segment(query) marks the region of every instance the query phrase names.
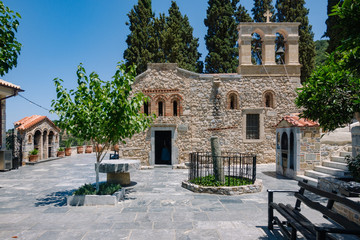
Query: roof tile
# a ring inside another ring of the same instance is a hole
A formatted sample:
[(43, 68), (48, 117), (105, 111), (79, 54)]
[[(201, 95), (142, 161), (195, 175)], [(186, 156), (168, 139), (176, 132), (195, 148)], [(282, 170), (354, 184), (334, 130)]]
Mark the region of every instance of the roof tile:
[(299, 117), (300, 113), (294, 113), (283, 117), (276, 126), (277, 126), (284, 120), (291, 124), (291, 125), (299, 127), (318, 127), (320, 126), (318, 122), (307, 119), (301, 118)]

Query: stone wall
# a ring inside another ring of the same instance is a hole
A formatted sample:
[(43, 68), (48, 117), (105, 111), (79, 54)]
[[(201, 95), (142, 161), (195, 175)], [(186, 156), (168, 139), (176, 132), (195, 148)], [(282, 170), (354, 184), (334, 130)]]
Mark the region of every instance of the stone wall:
[(313, 170), (315, 166), (320, 165), (321, 165), (320, 159), (321, 155), (321, 145), (320, 141), (321, 135), (321, 131), (319, 127), (303, 127), (302, 129), (301, 127), (300, 149), (300, 169), (303, 170)]
[[(164, 99), (165, 105), (170, 103), (171, 96), (176, 95), (181, 97), (180, 105), (182, 114), (178, 116), (172, 116), (171, 108), (165, 107), (166, 113), (162, 116), (157, 117), (151, 127), (169, 127), (174, 129), (174, 140), (178, 153), (178, 163), (188, 162), (188, 153), (199, 151), (210, 151), (210, 136), (219, 136), (220, 143), (223, 151), (257, 153), (258, 163), (275, 162), (275, 124), (286, 114), (298, 111), (295, 106), (294, 101), (296, 96), (293, 83), (285, 77), (272, 78), (266, 77), (242, 77), (236, 74), (197, 74), (179, 68), (174, 64), (149, 64), (148, 70), (137, 77), (133, 87), (133, 91), (145, 93), (151, 99), (150, 104), (151, 112), (157, 114), (157, 102), (159, 98)], [(127, 140), (127, 144), (120, 146), (120, 154), (124, 157), (141, 159), (143, 165), (148, 165), (151, 152), (151, 128), (142, 133), (134, 135), (131, 140)], [(246, 116), (250, 113), (260, 114), (260, 139), (246, 139)], [(269, 90), (275, 93), (274, 100), (274, 108), (265, 107), (263, 100), (263, 94)], [(229, 109), (227, 97), (229, 92), (235, 92), (238, 96), (238, 109)]]

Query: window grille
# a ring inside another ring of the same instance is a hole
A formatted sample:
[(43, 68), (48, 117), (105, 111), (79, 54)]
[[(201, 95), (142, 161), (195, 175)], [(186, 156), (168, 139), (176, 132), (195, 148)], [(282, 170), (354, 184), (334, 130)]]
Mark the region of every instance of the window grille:
[(246, 117), (246, 139), (259, 139), (259, 114), (247, 114)]

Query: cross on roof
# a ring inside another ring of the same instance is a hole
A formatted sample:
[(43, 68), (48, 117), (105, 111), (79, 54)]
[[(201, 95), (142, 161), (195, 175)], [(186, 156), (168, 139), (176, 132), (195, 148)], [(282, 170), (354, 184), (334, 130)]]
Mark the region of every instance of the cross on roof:
[(266, 14), (265, 12), (263, 16), (266, 17), (266, 23), (270, 23), (270, 18), (272, 15), (272, 14), (269, 10), (269, 8), (266, 12)]

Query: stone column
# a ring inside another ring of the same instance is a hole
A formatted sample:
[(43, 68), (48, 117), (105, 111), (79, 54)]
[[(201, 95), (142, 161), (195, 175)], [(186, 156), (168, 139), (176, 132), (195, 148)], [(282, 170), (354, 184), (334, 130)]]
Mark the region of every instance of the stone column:
[(285, 64), (290, 65), (299, 65), (299, 45), (298, 47), (299, 36), (289, 36), (286, 41), (285, 52)]
[(352, 157), (355, 157), (360, 154), (360, 126), (356, 126), (351, 129), (352, 143)]
[(211, 149), (213, 161), (213, 169), (215, 177), (216, 180), (222, 182), (220, 183), (225, 183), (225, 178), (224, 174), (223, 163), (221, 157), (221, 152), (220, 145), (218, 137), (214, 136), (212, 136), (210, 140), (211, 140)]
[(43, 131), (40, 136), (39, 151), (38, 155), (39, 153), (39, 160), (42, 160), (43, 158)]
[(47, 131), (45, 137), (44, 152), (44, 157), (45, 159), (49, 158), (48, 153), (48, 137), (49, 133)]
[(262, 48), (262, 57), (263, 65), (275, 65), (275, 40), (276, 36), (274, 35), (265, 35)]
[(242, 65), (252, 65), (251, 58), (251, 44), (252, 38), (250, 34), (248, 35), (242, 35), (241, 38), (240, 37), (238, 41), (239, 47), (239, 67)]

